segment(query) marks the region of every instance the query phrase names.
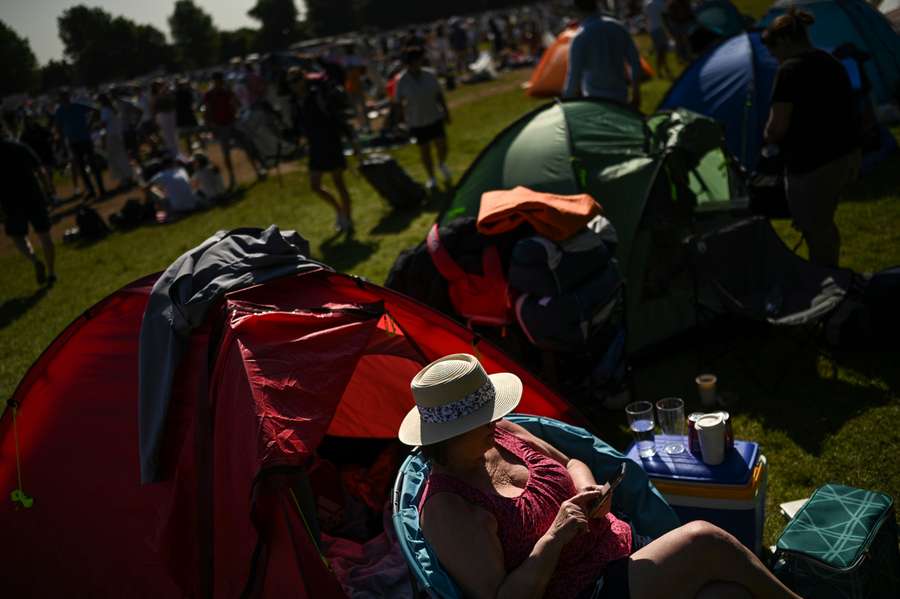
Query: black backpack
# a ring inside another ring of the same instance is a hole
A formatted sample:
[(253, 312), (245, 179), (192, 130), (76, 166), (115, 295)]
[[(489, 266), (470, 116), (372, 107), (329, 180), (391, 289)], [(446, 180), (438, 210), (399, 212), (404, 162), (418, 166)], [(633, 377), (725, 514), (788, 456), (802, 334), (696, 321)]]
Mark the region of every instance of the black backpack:
[(360, 172), (370, 185), (395, 209), (408, 209), (420, 206), (426, 196), (426, 190), (422, 185), (412, 179), (400, 165), (392, 157), (385, 154), (372, 154), (365, 159), (360, 166)]
[(86, 206), (81, 206), (76, 213), (76, 221), (81, 239), (101, 239), (109, 233), (109, 228), (97, 211), (90, 207)]

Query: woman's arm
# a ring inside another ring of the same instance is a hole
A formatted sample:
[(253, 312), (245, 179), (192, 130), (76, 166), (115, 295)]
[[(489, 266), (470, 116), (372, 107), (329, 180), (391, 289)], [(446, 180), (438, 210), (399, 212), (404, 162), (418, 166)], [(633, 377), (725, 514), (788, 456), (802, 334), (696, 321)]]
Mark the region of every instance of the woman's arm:
[[(504, 566), (503, 549), (498, 538), (496, 519), (486, 511), (469, 503), (459, 496), (448, 493), (439, 493), (428, 500), (421, 521), (423, 533), (436, 552), (441, 564), (461, 588), (465, 596), (479, 599), (538, 598), (543, 596), (556, 568), (561, 550), (573, 537), (587, 529), (588, 523), (584, 508), (601, 496), (598, 491), (578, 494), (561, 505), (556, 518), (544, 535), (538, 540), (527, 558), (514, 570), (507, 573)], [(429, 513), (436, 515), (428, 518)]]
[[(551, 444), (537, 437), (521, 426), (504, 419), (497, 421), (497, 426), (523, 439), (548, 457), (555, 460), (566, 467), (573, 481), (574, 486), (579, 493), (585, 491), (599, 491), (606, 494), (608, 490), (608, 484), (598, 485), (589, 467), (583, 462), (574, 458), (570, 458)], [(609, 512), (610, 505), (609, 496), (605, 496), (601, 503), (601, 509), (591, 517), (602, 517)]]

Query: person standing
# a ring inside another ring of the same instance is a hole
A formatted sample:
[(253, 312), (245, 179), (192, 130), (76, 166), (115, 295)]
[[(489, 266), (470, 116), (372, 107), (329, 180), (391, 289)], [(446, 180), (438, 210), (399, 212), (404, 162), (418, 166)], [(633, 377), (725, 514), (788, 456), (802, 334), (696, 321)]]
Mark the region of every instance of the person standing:
[(203, 141), (201, 136), (198, 132), (198, 123), (195, 111), (195, 96), (193, 87), (187, 79), (182, 78), (177, 81), (174, 97), (175, 101), (175, 110), (177, 130), (185, 144), (187, 154), (193, 153), (193, 139), (196, 138), (198, 144), (202, 145)]
[(669, 36), (665, 29), (663, 21), (663, 14), (665, 10), (665, 0), (646, 0), (644, 7), (644, 12), (646, 17), (647, 27), (653, 46), (656, 57), (656, 72), (662, 78), (672, 79), (673, 75), (667, 59), (669, 48)]
[(844, 66), (827, 52), (813, 48), (806, 29), (815, 21), (811, 14), (792, 8), (776, 18), (763, 33), (763, 42), (779, 63), (772, 94), (770, 113), (764, 134), (766, 143), (778, 145), (785, 167), (785, 190), (789, 208), (795, 224), (807, 241), (810, 263), (837, 268), (840, 252), (840, 235), (833, 218), (842, 188), (855, 176), (859, 164), (858, 133), (855, 123), (852, 86)]
[(51, 202), (57, 202), (56, 191), (53, 181), (53, 170), (56, 164), (56, 159), (53, 144), (53, 133), (41, 123), (37, 117), (30, 113), (26, 113), (24, 117), (23, 128), (20, 135), (19, 141), (29, 147), (40, 160), (43, 174), (47, 183)]
[(629, 104), (628, 88), (631, 81), (630, 105), (639, 110), (641, 100), (640, 83), (641, 66), (638, 51), (628, 31), (622, 23), (599, 13), (596, 0), (575, 0), (575, 5), (583, 17), (581, 27), (570, 44), (568, 67), (563, 94), (565, 98), (589, 97), (606, 99)]
[[(90, 197), (97, 198), (97, 189), (101, 197), (106, 195), (100, 163), (95, 152), (91, 134), (90, 119), (98, 111), (83, 104), (72, 102), (68, 91), (62, 91), (59, 97), (59, 105), (55, 113), (54, 122), (60, 136), (66, 140), (72, 159), (73, 172), (78, 171)], [(89, 167), (96, 184), (96, 191), (88, 176), (86, 167)]]
[(100, 120), (104, 124), (106, 132), (106, 145), (107, 159), (112, 176), (118, 181), (120, 189), (131, 187), (133, 183), (134, 172), (125, 146), (123, 120), (116, 109), (110, 97), (106, 94), (100, 94), (97, 99), (101, 107), (100, 114)]
[(207, 125), (213, 130), (214, 134), (220, 145), (229, 179), (229, 188), (233, 188), (235, 184), (235, 174), (231, 159), (231, 151), (233, 142), (243, 149), (255, 170), (259, 179), (265, 178), (266, 173), (255, 146), (236, 126), (238, 104), (238, 100), (233, 91), (225, 84), (223, 72), (214, 72), (213, 77), (213, 85), (206, 93), (204, 97), (205, 117)]
[(433, 70), (423, 68), (424, 50), (420, 47), (410, 47), (403, 54), (408, 67), (399, 77), (396, 88), (396, 99), (401, 108), (411, 135), (415, 138), (420, 151), (420, 158), (429, 178), (425, 187), (430, 191), (435, 190), (437, 186), (431, 148), (435, 146), (438, 162), (438, 167), (443, 175), (447, 186), (452, 185), (452, 174), (446, 162), (448, 152), (445, 123), (450, 124), (450, 115), (439, 80)]
[[(41, 162), (31, 149), (27, 146), (4, 136), (0, 141), (0, 174), (5, 184), (4, 193), (0, 194), (0, 204), (6, 216), (5, 231), (21, 254), (32, 263), (38, 285), (54, 284), (56, 280), (55, 265), (55, 249), (50, 233), (50, 221), (46, 206), (47, 200), (42, 184), (41, 169)], [(34, 230), (41, 244), (46, 265), (37, 258), (28, 237), (29, 223)]]
[(164, 80), (155, 80), (151, 88), (151, 109), (155, 117), (165, 149), (173, 159), (178, 157), (180, 151), (178, 142), (175, 98)]
[[(311, 82), (303, 71), (297, 67), (292, 67), (288, 75), (289, 83), (294, 95), (294, 122), (301, 128), (308, 143), (308, 164), (311, 190), (334, 209), (336, 213), (335, 229), (340, 232), (352, 234), (353, 230), (351, 199), (343, 177), (347, 165), (343, 152), (343, 137), (353, 140), (353, 135), (343, 115), (336, 108), (337, 103), (327, 96), (322, 82)], [(330, 174), (338, 193), (337, 198), (322, 186), (322, 180), (325, 174)], [(358, 147), (355, 153), (359, 156)]]

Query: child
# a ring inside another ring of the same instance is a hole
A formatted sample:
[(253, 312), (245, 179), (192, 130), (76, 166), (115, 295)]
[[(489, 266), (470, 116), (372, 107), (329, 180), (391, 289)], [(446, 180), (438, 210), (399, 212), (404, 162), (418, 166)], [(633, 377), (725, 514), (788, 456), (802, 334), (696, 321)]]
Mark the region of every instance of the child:
[(202, 152), (195, 152), (192, 157), (192, 162), (193, 174), (191, 178), (191, 184), (197, 194), (208, 201), (216, 201), (224, 198), (226, 191), (224, 183), (218, 168), (209, 159), (207, 155)]

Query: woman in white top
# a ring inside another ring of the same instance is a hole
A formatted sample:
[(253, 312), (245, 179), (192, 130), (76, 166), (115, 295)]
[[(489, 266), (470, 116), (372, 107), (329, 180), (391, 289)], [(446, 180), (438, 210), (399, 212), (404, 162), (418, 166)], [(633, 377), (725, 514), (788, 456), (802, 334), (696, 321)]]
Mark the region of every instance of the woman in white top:
[(165, 148), (172, 158), (177, 158), (179, 154), (179, 147), (177, 129), (176, 106), (174, 95), (162, 80), (157, 80), (152, 84), (151, 109), (154, 114), (162, 139)]
[(98, 100), (101, 107), (100, 118), (106, 130), (105, 146), (108, 164), (112, 175), (119, 183), (120, 187), (126, 187), (132, 185), (134, 172), (128, 156), (124, 140), (122, 119), (115, 108), (108, 94), (99, 94)]

